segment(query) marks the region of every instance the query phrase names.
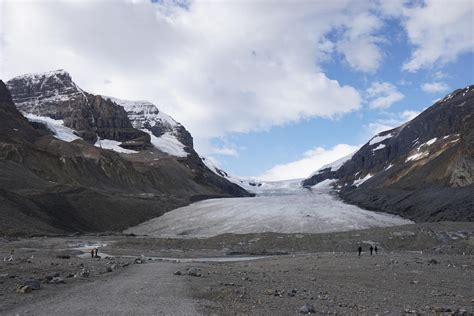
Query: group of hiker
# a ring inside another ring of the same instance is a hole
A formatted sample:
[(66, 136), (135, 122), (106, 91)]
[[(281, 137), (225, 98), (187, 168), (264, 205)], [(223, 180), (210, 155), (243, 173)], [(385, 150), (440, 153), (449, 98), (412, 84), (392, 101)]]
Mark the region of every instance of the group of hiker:
[[(378, 251), (378, 249), (376, 245), (375, 246), (375, 247), (371, 245), (369, 249), (370, 253), (370, 255), (373, 255), (374, 250), (376, 255)], [(359, 245), (358, 250), (358, 255), (361, 256), (362, 250), (362, 246)]]
[(90, 250), (91, 258), (96, 258), (100, 257), (98, 255), (98, 248), (93, 248)]

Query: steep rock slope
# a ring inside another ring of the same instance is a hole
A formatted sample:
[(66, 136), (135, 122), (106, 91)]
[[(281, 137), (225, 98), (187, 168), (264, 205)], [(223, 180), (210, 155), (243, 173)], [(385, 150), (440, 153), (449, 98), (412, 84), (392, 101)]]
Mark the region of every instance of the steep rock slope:
[[(249, 195), (246, 191), (216, 176), (207, 181), (203, 175), (207, 172), (189, 167), (186, 162), (187, 158), (181, 160), (152, 149), (131, 154), (126, 154), (94, 146), (80, 138), (66, 141), (53, 134), (50, 128), (41, 123), (28, 121), (16, 108), (4, 83), (0, 81), (0, 218), (0, 235), (9, 234), (61, 233), (75, 231), (91, 231), (120, 230), (160, 215), (167, 211), (207, 196), (232, 196)], [(63, 104), (65, 108), (71, 105)]]
[(342, 197), (351, 202), (372, 209), (395, 213), (417, 221), (460, 220), (474, 220), (474, 131), (474, 85), (454, 91), (433, 105), (411, 121), (397, 128), (378, 134), (351, 156), (320, 169), (309, 178), (303, 181), (303, 185), (309, 187), (327, 179), (334, 179)]

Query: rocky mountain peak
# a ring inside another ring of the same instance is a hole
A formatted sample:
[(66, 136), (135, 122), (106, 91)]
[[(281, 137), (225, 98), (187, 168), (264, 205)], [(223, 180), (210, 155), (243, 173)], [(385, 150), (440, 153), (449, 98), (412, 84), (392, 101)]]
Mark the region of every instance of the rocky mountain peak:
[(57, 70), (49, 72), (28, 74), (19, 76), (12, 79), (7, 82), (8, 88), (13, 96), (13, 100), (20, 110), (30, 110), (36, 105), (42, 102), (53, 102), (72, 98), (77, 95), (82, 96), (83, 92), (72, 80), (70, 74), (63, 70)]
[(69, 73), (63, 70), (57, 70), (49, 72), (30, 74), (15, 77), (7, 82), (7, 86), (11, 93), (14, 102), (18, 109), (25, 114), (35, 115), (36, 119), (43, 117), (61, 121), (64, 126), (73, 129), (78, 136), (90, 143), (95, 143), (99, 138), (122, 142), (127, 142), (127, 147), (133, 147), (133, 149), (142, 149), (150, 146), (150, 136), (146, 133), (133, 128), (125, 110), (119, 105), (98, 95), (94, 95), (84, 91), (75, 84)]
[(162, 111), (153, 103), (146, 101), (132, 101), (103, 96), (104, 98), (109, 99), (124, 108), (134, 128), (142, 130), (148, 133), (152, 136), (151, 141), (155, 146), (166, 153), (180, 157), (184, 157), (193, 152), (193, 140), (191, 135), (181, 124), (177, 122), (170, 116)]

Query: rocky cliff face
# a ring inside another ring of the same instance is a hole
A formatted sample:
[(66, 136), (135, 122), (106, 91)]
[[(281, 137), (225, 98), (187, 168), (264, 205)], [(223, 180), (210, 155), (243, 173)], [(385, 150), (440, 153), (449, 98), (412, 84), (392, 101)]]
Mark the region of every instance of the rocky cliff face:
[(74, 130), (78, 136), (93, 144), (99, 138), (113, 140), (121, 142), (130, 142), (127, 147), (145, 148), (150, 145), (150, 137), (145, 133), (134, 128), (127, 115), (126, 111), (115, 103), (100, 96), (87, 93), (78, 87), (72, 80), (71, 76), (63, 70), (51, 72), (25, 75), (13, 78), (7, 82), (7, 86), (11, 93), (14, 102), (20, 111), (44, 117), (48, 117), (63, 121), (65, 126)]
[(303, 182), (304, 186), (309, 187), (327, 179), (334, 179), (343, 196), (348, 200), (368, 208), (382, 210), (404, 215), (415, 220), (474, 220), (474, 177), (473, 151), (474, 85), (456, 90), (437, 102), (411, 121), (397, 128), (378, 134), (345, 161), (322, 168)]

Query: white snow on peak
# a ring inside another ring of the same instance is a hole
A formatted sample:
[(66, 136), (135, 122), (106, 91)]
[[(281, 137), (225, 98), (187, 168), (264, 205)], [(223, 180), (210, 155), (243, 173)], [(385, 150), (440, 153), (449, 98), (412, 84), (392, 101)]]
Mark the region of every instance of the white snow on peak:
[(185, 146), (176, 138), (176, 136), (168, 132), (165, 133), (159, 137), (157, 137), (150, 131), (146, 129), (141, 130), (149, 134), (151, 138), (151, 142), (155, 147), (161, 151), (174, 156), (179, 157), (185, 157), (189, 154), (184, 150)]
[(370, 173), (368, 174), (363, 178), (355, 180), (353, 184), (358, 187), (359, 186), (365, 182), (366, 181), (373, 177), (373, 175), (371, 175)]
[(33, 73), (24, 74), (13, 78), (10, 80), (26, 80), (33, 83), (39, 83), (39, 81), (44, 79), (45, 78), (61, 75), (70, 75), (65, 70), (61, 69), (57, 70), (45, 72)]
[(75, 134), (73, 129), (64, 126), (63, 120), (56, 120), (49, 117), (41, 116), (29, 113), (22, 113), (29, 121), (34, 122), (41, 123), (47, 126), (48, 129), (53, 133), (56, 138), (69, 142), (77, 139), (81, 138)]
[(94, 145), (94, 146), (99, 147), (103, 149), (107, 149), (112, 150), (116, 152), (127, 154), (139, 153), (138, 152), (138, 151), (131, 150), (120, 147), (121, 142), (113, 140), (105, 139), (98, 139)]
[(135, 101), (125, 100), (107, 96), (102, 96), (105, 98), (109, 98), (114, 102), (124, 107), (128, 114), (131, 121), (135, 128), (143, 128), (146, 122), (152, 127), (159, 123), (164, 124), (171, 128), (175, 127), (179, 125), (172, 117), (165, 113), (159, 110), (156, 105), (148, 101)]
[(393, 135), (394, 134), (390, 133), (389, 134), (381, 136), (380, 134), (377, 135), (370, 140), (369, 145), (374, 145), (383, 141), (386, 139), (393, 137)]
[[(103, 96), (104, 98), (108, 98), (119, 105), (124, 107), (131, 122), (134, 127), (143, 131), (149, 134), (151, 138), (151, 143), (159, 150), (173, 156), (180, 157), (185, 157), (189, 155), (185, 150), (185, 145), (180, 142), (177, 137), (177, 130), (181, 125), (175, 121), (172, 117), (161, 111), (153, 103), (146, 101), (130, 101), (107, 96)], [(158, 125), (164, 133), (160, 137), (155, 136), (149, 128), (152, 128)]]
[[(79, 97), (87, 98), (84, 91), (79, 87), (70, 79), (70, 75), (63, 69), (59, 70), (47, 72), (26, 74), (12, 78), (7, 83), (7, 85), (13, 84), (10, 81), (21, 81), (26, 85), (30, 87), (34, 92), (31, 97), (23, 99), (17, 100), (14, 99), (16, 106), (31, 113), (39, 114), (42, 112), (39, 106), (44, 104), (58, 102), (64, 102)], [(59, 84), (59, 88), (51, 89), (45, 89), (44, 86), (49, 80), (53, 80)], [(67, 82), (64, 82), (64, 76), (68, 76)]]

